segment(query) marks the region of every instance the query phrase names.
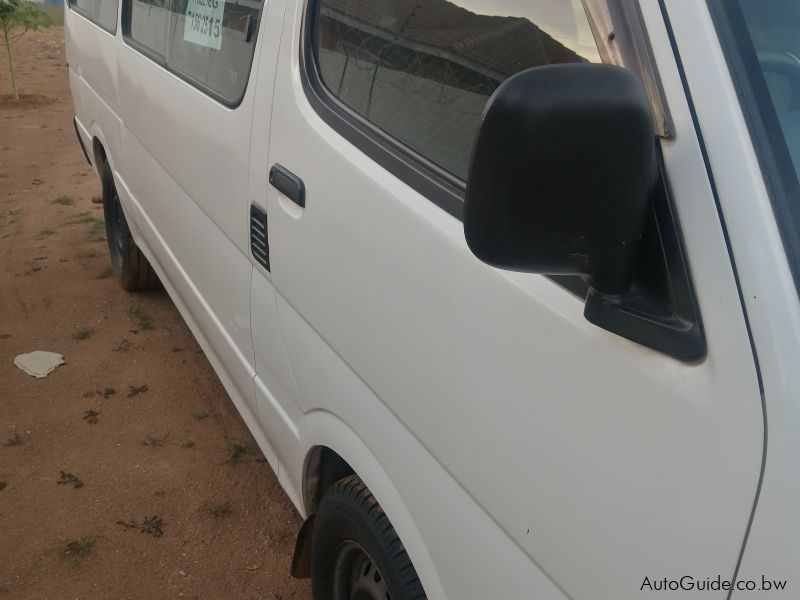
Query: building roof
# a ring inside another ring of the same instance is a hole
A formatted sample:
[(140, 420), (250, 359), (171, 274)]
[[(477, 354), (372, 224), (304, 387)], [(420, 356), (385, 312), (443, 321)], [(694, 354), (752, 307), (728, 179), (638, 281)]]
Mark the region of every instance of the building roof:
[(480, 66), (505, 78), (526, 68), (547, 64), (585, 62), (583, 58), (557, 41), (526, 18), (477, 14), (446, 0), (324, 0), (323, 9), (325, 15), (346, 17), (347, 21), (361, 23), (402, 45), (414, 44), (437, 50), (437, 54), (448, 56), (452, 59)]

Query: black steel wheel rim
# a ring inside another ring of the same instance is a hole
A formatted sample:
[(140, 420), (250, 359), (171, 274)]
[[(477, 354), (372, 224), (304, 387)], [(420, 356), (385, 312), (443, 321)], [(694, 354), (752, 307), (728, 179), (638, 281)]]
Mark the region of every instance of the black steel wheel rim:
[(371, 556), (358, 544), (351, 540), (346, 540), (337, 547), (335, 556), (333, 574), (333, 600), (392, 600), (385, 581), (375, 564)]

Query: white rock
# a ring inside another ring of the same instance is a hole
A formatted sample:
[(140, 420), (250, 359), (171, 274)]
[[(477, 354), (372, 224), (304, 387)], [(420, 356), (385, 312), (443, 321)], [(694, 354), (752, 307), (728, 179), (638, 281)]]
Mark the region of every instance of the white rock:
[(15, 357), (14, 364), (27, 374), (37, 378), (44, 378), (59, 366), (65, 362), (63, 355), (51, 352), (37, 350), (29, 353), (21, 354)]

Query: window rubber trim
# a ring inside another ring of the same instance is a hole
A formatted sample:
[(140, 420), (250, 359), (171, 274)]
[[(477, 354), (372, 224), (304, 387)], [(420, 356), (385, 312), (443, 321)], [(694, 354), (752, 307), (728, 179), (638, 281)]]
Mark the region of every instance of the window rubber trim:
[(263, 11), (267, 0), (261, 2), (258, 17), (258, 21), (255, 28), (255, 38), (247, 72), (247, 78), (240, 97), (234, 101), (227, 98), (208, 86), (168, 64), (165, 56), (150, 48), (131, 36), (132, 0), (122, 0), (122, 12), (121, 16), (122, 34), (124, 44), (141, 54), (162, 68), (198, 90), (215, 101), (227, 108), (233, 110), (239, 107), (246, 96), (249, 86), (255, 58), (256, 47), (258, 43)]

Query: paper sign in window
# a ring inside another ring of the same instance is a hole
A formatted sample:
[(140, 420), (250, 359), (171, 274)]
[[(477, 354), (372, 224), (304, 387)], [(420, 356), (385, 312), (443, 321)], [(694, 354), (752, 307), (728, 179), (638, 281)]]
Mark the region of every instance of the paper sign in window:
[(219, 50), (221, 47), (222, 31), (225, 0), (188, 0), (186, 10), (184, 32), (184, 40), (192, 43)]

